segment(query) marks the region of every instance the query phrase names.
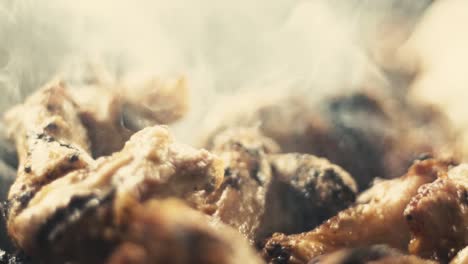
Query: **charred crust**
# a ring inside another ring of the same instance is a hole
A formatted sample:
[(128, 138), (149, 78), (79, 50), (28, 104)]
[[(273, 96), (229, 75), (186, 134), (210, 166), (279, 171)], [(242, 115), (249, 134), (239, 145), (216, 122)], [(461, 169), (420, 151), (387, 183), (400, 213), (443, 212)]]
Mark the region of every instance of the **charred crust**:
[(260, 172), (259, 164), (256, 162), (255, 162), (252, 169), (249, 174), (261, 187), (263, 185), (263, 181), (261, 179), (259, 174)]
[(53, 122), (52, 122), (48, 124), (44, 127), (44, 131), (45, 130), (49, 132), (56, 132), (59, 128), (57, 124)]
[(277, 264), (287, 264), (289, 261), (291, 255), (291, 251), (289, 247), (281, 245), (281, 244), (274, 242), (272, 243), (268, 243), (265, 248), (265, 251), (270, 262), (268, 263)]
[(226, 167), (224, 171), (224, 176), (226, 177), (230, 177), (232, 174), (231, 168), (230, 167)]
[(343, 97), (333, 98), (330, 103), (330, 110), (341, 111), (354, 110), (352, 111), (361, 110), (366, 110), (372, 112), (379, 113), (383, 115), (382, 107), (376, 99), (362, 92), (358, 92), (351, 95)]
[(405, 219), (408, 221), (412, 221), (413, 220), (413, 216), (410, 214), (405, 214)]
[(237, 177), (227, 177), (223, 182), (223, 187), (225, 186), (229, 186), (237, 190), (240, 190), (240, 179)]
[(79, 153), (75, 153), (69, 156), (69, 162), (72, 163), (73, 163), (79, 160)]
[(430, 159), (433, 159), (434, 158), (432, 154), (433, 153), (424, 152), (419, 154), (415, 157), (414, 161), (422, 161)]
[(466, 190), (464, 190), (462, 197), (462, 202), (466, 205), (468, 205), (468, 191)]
[(7, 220), (9, 213), (10, 207), (10, 203), (9, 201), (5, 201), (0, 203), (0, 214), (3, 219)]
[(222, 184), (222, 188), (229, 186), (237, 190), (240, 190), (240, 180), (236, 173), (232, 171), (233, 170), (229, 167), (228, 166), (225, 170), (223, 183)]
[(93, 194), (82, 196), (73, 196), (66, 207), (57, 209), (41, 227), (38, 232), (37, 238), (37, 244), (40, 245), (44, 243), (48, 244), (63, 237), (69, 227), (78, 222), (82, 219), (84, 215), (91, 213), (104, 204), (112, 201), (115, 193), (113, 190), (101, 198)]
[(55, 105), (51, 104), (47, 104), (46, 107), (46, 108), (49, 112), (53, 112), (57, 111), (58, 107)]
[(32, 169), (30, 165), (26, 165), (25, 167), (24, 165), (24, 172), (27, 173), (31, 173)]
[(10, 254), (2, 250), (0, 250), (0, 264), (28, 264), (33, 263), (30, 257), (26, 256), (23, 251), (14, 254)]
[(25, 208), (33, 197), (34, 197), (35, 192), (31, 191), (27, 191), (23, 193), (15, 198), (14, 199), (19, 203), (20, 207), (21, 208)]

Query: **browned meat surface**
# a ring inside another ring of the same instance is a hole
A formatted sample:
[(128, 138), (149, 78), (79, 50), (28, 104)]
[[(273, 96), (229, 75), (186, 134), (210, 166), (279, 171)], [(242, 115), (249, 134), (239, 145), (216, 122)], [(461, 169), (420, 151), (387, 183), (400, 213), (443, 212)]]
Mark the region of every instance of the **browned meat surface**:
[(378, 245), (374, 246), (339, 250), (335, 252), (323, 255), (313, 259), (307, 264), (351, 264), (349, 263), (358, 264), (389, 264), (393, 263), (414, 264), (436, 264), (435, 262), (421, 259), (415, 256), (407, 255), (403, 254), (397, 250), (388, 247), (383, 245)]
[(19, 166), (16, 180), (9, 191), (9, 213), (16, 216), (29, 202), (35, 193), (45, 185), (71, 171), (86, 167), (92, 161), (89, 155), (89, 146), (85, 128), (81, 125), (75, 105), (66, 92), (65, 86), (57, 81), (49, 84), (35, 95), (27, 99), (25, 103), (14, 108), (6, 114), (7, 128), (10, 135), (15, 141), (19, 159)]
[(137, 203), (154, 198), (177, 197), (184, 199), (194, 206), (203, 196), (207, 195), (219, 186), (223, 171), (222, 161), (205, 150), (197, 150), (173, 141), (165, 127), (151, 127), (134, 134), (122, 150), (110, 156), (95, 160), (90, 157), (87, 141), (86, 131), (80, 123), (74, 102), (70, 98), (62, 84), (52, 83), (39, 90), (22, 105), (9, 112), (7, 120), (18, 149), (20, 163), (17, 178), (9, 192), (8, 232), (18, 246), (32, 256), (51, 263), (62, 263), (75, 260), (86, 263), (97, 263), (117, 243), (125, 213)]
[(119, 84), (114, 82), (108, 83), (99, 83), (68, 90), (72, 98), (77, 103), (79, 115), (88, 132), (92, 148), (93, 156), (98, 157), (104, 155), (108, 155), (116, 151), (120, 150), (133, 133), (145, 127), (157, 124), (168, 124), (178, 120), (188, 111), (188, 101), (187, 88), (184, 78), (175, 80), (168, 80), (152, 79), (142, 84), (132, 85)]
[(463, 249), (464, 250), (459, 251), (455, 257), (450, 263), (451, 264), (463, 264), (468, 263), (468, 246)]
[(468, 165), (463, 164), (450, 170), (448, 175), (443, 175), (435, 181), (420, 188), (417, 195), (412, 199), (405, 211), (405, 216), (410, 227), (412, 235), (412, 239), (409, 247), (409, 251), (414, 254), (446, 263), (459, 251), (468, 245)]
[(337, 166), (330, 163), (326, 160), (309, 155), (293, 154), (272, 154), (279, 149), (272, 140), (263, 136), (255, 129), (239, 128), (225, 131), (216, 138), (214, 143), (213, 152), (219, 155), (225, 162), (225, 173), (223, 183), (208, 199), (204, 210), (218, 219), (236, 228), (242, 233), (253, 243), (261, 243), (263, 239), (275, 232), (293, 233), (308, 230), (316, 226), (353, 202), (357, 191), (356, 184), (349, 174)]
[(338, 166), (331, 164), (328, 160), (316, 157), (312, 155), (295, 153), (297, 154), (280, 154), (269, 156), (273, 174), (273, 181), (268, 191), (267, 197), (266, 220), (264, 228), (264, 235), (270, 236), (275, 232), (280, 232), (290, 234), (303, 232), (311, 229), (317, 226), (327, 219), (333, 216), (353, 203), (356, 197), (357, 189), (357, 185), (353, 179), (348, 173)]
[(447, 142), (453, 142), (454, 136), (445, 117), (430, 107), (413, 102), (400, 102), (391, 96), (380, 93), (353, 92), (334, 96), (313, 98), (309, 95), (295, 94), (289, 95), (281, 94), (277, 96), (270, 94), (247, 97), (242, 99), (236, 98), (237, 105), (222, 104), (225, 111), (215, 111), (210, 118), (203, 142), (204, 146), (210, 147), (216, 134), (229, 127), (258, 125), (261, 132), (276, 141), (284, 152), (310, 153), (325, 158), (342, 167), (354, 177), (361, 189), (368, 187), (374, 177), (390, 178), (402, 175), (414, 159), (422, 153), (438, 153), (453, 152), (457, 146), (446, 147)]
[(225, 164), (223, 181), (220, 187), (207, 199), (204, 211), (225, 223), (235, 228), (244, 235), (253, 243), (257, 242), (263, 234), (264, 222), (269, 220), (265, 219), (266, 195), (271, 183), (271, 169), (266, 154), (277, 151), (276, 143), (262, 136), (255, 129), (235, 129), (237, 130), (227, 131), (219, 135), (216, 140), (213, 148), (213, 152), (223, 159)]
[(410, 232), (403, 214), (404, 209), (421, 185), (434, 181), (438, 175), (446, 173), (451, 163), (429, 159), (431, 160), (418, 161), (411, 167), (407, 174), (399, 178), (377, 182), (374, 186), (359, 196), (356, 205), (345, 210), (310, 232), (294, 235), (275, 234), (267, 243), (263, 251), (264, 257), (271, 263), (306, 263), (312, 258), (341, 248), (366, 246), (376, 244), (385, 244), (405, 251), (410, 240)]
[(179, 264), (192, 263), (197, 264), (238, 263), (242, 262), (248, 264), (263, 263), (240, 234), (230, 228), (219, 223), (215, 227), (208, 225), (208, 217), (186, 206), (182, 202), (173, 200), (158, 202), (152, 201), (144, 205), (139, 205), (132, 209), (125, 221), (129, 223), (123, 232), (123, 242), (117, 247), (107, 262), (109, 264), (137, 264), (168, 263)]

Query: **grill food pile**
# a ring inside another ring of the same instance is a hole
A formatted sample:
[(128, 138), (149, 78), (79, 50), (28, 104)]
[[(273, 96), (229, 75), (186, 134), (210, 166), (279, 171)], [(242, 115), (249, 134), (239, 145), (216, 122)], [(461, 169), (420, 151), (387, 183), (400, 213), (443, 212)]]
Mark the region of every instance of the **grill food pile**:
[(183, 117), (188, 110), (186, 82), (182, 79), (175, 82), (161, 82), (136, 89), (108, 89), (97, 84), (84, 89), (74, 89), (59, 81), (50, 82), (5, 114), (3, 130), (16, 147), (16, 151), (6, 141), (2, 143), (1, 190), (6, 229), (1, 231), (0, 263), (329, 263), (468, 263), (468, 225), (468, 164), (458, 164), (456, 135), (443, 115), (433, 108), (392, 93), (383, 94), (360, 91), (325, 97), (312, 104), (299, 94), (275, 97), (265, 101), (253, 98), (252, 107), (225, 114), (207, 130), (199, 148), (181, 144), (172, 135), (167, 125)]

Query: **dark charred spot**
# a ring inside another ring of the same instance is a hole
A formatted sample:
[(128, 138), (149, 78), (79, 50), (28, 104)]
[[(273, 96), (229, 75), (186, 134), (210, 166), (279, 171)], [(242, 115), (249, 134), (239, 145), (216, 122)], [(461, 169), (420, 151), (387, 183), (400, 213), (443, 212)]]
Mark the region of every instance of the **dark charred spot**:
[(62, 238), (69, 227), (81, 220), (84, 215), (94, 211), (104, 203), (111, 201), (114, 196), (114, 192), (111, 192), (105, 196), (100, 198), (93, 194), (82, 196), (74, 196), (66, 207), (58, 209), (41, 227), (38, 232), (37, 240), (38, 244), (45, 243), (49, 243)]
[(0, 264), (27, 264), (32, 263), (32, 262), (31, 258), (27, 256), (22, 252), (20, 252), (13, 254), (8, 253), (2, 250), (0, 250)]
[(52, 132), (56, 132), (59, 128), (57, 124), (53, 122), (52, 122), (48, 124), (43, 128), (47, 131)]
[(411, 214), (407, 214), (406, 213), (405, 218), (407, 221), (412, 221), (413, 220), (413, 216)]
[(231, 168), (230, 167), (226, 167), (224, 171), (224, 176), (226, 177), (230, 177), (232, 174)]
[(204, 185), (204, 189), (209, 193), (213, 192), (216, 186), (216, 180), (214, 179), (210, 179), (210, 180), (206, 185), (205, 187)]
[(10, 203), (9, 201), (5, 201), (0, 203), (0, 209), (1, 217), (5, 219), (6, 220), (8, 216), (10, 208)]
[(269, 259), (270, 259), (270, 263), (279, 264), (287, 264), (290, 258), (291, 254), (290, 249), (278, 243), (272, 243), (267, 245), (265, 249)]
[(42, 139), (47, 136), (46, 135), (45, 133), (44, 133), (40, 133), (36, 135), (36, 138), (38, 139)]
[(30, 165), (26, 165), (24, 168), (24, 172), (27, 173), (31, 173), (32, 169)]
[(304, 188), (303, 194), (304, 198), (309, 199), (311, 199), (315, 200), (316, 194), (317, 193), (316, 186), (317, 183), (316, 180), (310, 180), (312, 181), (308, 181)]
[(342, 183), (342, 179), (341, 178), (336, 172), (336, 171), (330, 168), (329, 168), (325, 170), (322, 177), (327, 180), (331, 180), (330, 181)]
[(259, 169), (259, 164), (256, 162), (255, 162), (252, 169), (249, 174), (260, 186), (263, 185), (263, 182), (259, 174), (260, 168)]
[(55, 112), (57, 110), (57, 106), (52, 104), (48, 104), (47, 103), (46, 108), (49, 112)]
[(229, 186), (237, 190), (241, 189), (240, 188), (240, 180), (237, 176), (236, 173), (234, 173), (230, 167), (226, 167), (224, 171), (224, 179), (222, 185), (223, 188)]
[(423, 153), (418, 154), (414, 160), (415, 161), (422, 161), (434, 158), (432, 154), (427, 152)]
[(22, 194), (18, 196), (17, 196), (15, 200), (16, 200), (20, 203), (20, 207), (23, 208), (25, 208), (28, 204), (30, 200), (34, 197), (34, 192), (30, 191), (27, 191)]
[(65, 147), (65, 148), (77, 150), (73, 145), (67, 143), (59, 142), (58, 142), (61, 147)]
[(72, 154), (69, 158), (69, 162), (73, 163), (77, 161), (78, 161), (79, 157), (79, 154), (77, 153)]
[(222, 187), (226, 187), (229, 186), (237, 190), (241, 189), (240, 188), (240, 180), (238, 176), (230, 174), (232, 175), (228, 177), (225, 177), (223, 183), (222, 182)]
[(348, 96), (340, 97), (333, 99), (330, 103), (330, 108), (335, 111), (346, 110), (353, 110), (351, 111), (360, 110), (365, 110), (369, 111), (383, 114), (381, 106), (378, 101), (364, 93), (358, 92)]

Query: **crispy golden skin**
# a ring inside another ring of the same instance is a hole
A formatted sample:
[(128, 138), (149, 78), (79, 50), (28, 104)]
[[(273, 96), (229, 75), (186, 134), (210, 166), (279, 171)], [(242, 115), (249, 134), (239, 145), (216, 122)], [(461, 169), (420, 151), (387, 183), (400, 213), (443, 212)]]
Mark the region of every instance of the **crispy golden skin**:
[(404, 209), (421, 185), (434, 181), (439, 174), (445, 174), (451, 162), (446, 162), (434, 160), (417, 161), (404, 176), (390, 180), (384, 180), (377, 183), (367, 191), (360, 195), (355, 205), (343, 211), (312, 231), (296, 235), (287, 236), (283, 234), (275, 234), (268, 242), (263, 250), (264, 257), (272, 264), (281, 259), (285, 263), (305, 263), (314, 257), (342, 248), (366, 246), (376, 244), (386, 244), (397, 249), (405, 250), (410, 240), (410, 232), (403, 214)]
[(410, 202), (405, 210), (405, 216), (412, 234), (412, 238), (409, 248), (410, 252), (426, 258), (431, 258), (438, 261), (447, 262), (459, 251), (468, 245), (468, 165), (462, 164), (450, 170), (448, 175), (443, 175), (435, 181), (425, 185), (420, 188), (417, 195)]

